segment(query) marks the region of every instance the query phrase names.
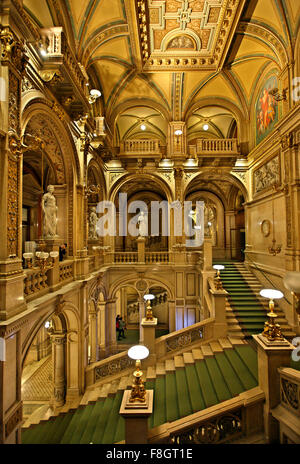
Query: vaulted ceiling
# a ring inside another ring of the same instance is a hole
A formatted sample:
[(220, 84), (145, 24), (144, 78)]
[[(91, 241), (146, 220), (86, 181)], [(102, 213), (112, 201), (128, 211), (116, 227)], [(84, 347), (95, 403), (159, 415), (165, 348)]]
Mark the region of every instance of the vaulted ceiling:
[[(187, 120), (189, 139), (200, 136), (226, 137), (234, 132), (234, 121), (240, 119), (237, 125), (239, 132), (241, 120), (249, 121), (257, 89), (262, 75), (274, 69), (279, 75), (293, 59), (294, 47), (299, 27), (300, 2), (293, 0), (138, 0), (24, 0), (23, 5), (37, 26), (44, 28), (61, 25), (80, 63), (86, 68), (92, 85), (102, 90), (102, 110), (116, 140), (141, 136), (138, 132), (142, 121), (146, 123), (148, 135), (163, 140), (167, 134), (167, 123), (171, 120)], [(203, 125), (205, 121), (209, 123), (209, 133), (203, 133)]]

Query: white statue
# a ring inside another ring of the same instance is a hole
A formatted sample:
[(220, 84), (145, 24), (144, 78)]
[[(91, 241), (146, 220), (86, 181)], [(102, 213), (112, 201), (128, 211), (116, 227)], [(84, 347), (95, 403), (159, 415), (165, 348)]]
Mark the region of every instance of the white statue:
[(50, 184), (47, 188), (47, 193), (44, 194), (42, 198), (43, 223), (43, 236), (47, 238), (58, 237), (56, 232), (57, 228), (57, 212), (58, 208), (56, 205), (56, 200), (53, 194), (54, 190), (54, 186)]
[(98, 238), (96, 229), (98, 218), (96, 212), (96, 207), (92, 207), (90, 211), (89, 220), (89, 239), (90, 239), (94, 240)]
[(139, 217), (138, 215), (139, 232), (139, 236), (141, 236), (143, 237), (148, 235), (148, 222), (144, 212), (142, 211), (141, 210)]

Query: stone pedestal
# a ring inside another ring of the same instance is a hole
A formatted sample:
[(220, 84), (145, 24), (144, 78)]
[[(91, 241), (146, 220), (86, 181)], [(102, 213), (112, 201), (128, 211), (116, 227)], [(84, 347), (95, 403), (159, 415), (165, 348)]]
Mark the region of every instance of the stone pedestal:
[(278, 367), (286, 367), (290, 366), (291, 358), (291, 352), (296, 348), (286, 340), (282, 342), (268, 342), (268, 340), (260, 334), (261, 335), (252, 335), (255, 341), (258, 349), (258, 368), (259, 386), (265, 392), (264, 415), (264, 427), (266, 440), (270, 443), (279, 442), (279, 424), (273, 417), (271, 413), (271, 409), (277, 406), (280, 402), (280, 377), (278, 371)]
[(215, 317), (214, 332), (214, 338), (222, 338), (227, 336), (228, 329), (226, 317), (226, 299), (229, 293), (223, 289), (215, 290), (214, 291), (210, 289), (210, 293), (212, 294), (213, 305), (214, 309), (214, 314), (211, 316)]
[(131, 390), (125, 390), (123, 397), (119, 414), (123, 416), (125, 420), (125, 444), (147, 444), (148, 440), (148, 417), (152, 414), (153, 410), (153, 390), (146, 390), (146, 399), (145, 403), (130, 403), (129, 400), (131, 394)]
[[(59, 289), (63, 285), (59, 284), (59, 254), (58, 256), (54, 261), (53, 269), (52, 267), (48, 272), (47, 277), (48, 284), (51, 289), (51, 291), (55, 291)], [(51, 251), (55, 251), (59, 252), (59, 247), (61, 243), (61, 240), (57, 238), (53, 238), (55, 239), (45, 239), (46, 247), (46, 251), (50, 253)]]
[(148, 320), (145, 318), (142, 319), (141, 327), (143, 334), (142, 339), (143, 337), (143, 344), (148, 348), (150, 353), (148, 358), (147, 359), (147, 363), (152, 364), (156, 361), (155, 346), (155, 330), (157, 326), (157, 318), (153, 318), (153, 320)]
[(145, 237), (143, 237), (139, 236), (137, 239), (138, 258), (138, 262), (141, 263), (145, 263), (145, 241), (146, 241)]
[(76, 280), (79, 280), (84, 278), (88, 275), (89, 271), (89, 260), (87, 252), (87, 250), (88, 249), (78, 250), (75, 262), (75, 276)]

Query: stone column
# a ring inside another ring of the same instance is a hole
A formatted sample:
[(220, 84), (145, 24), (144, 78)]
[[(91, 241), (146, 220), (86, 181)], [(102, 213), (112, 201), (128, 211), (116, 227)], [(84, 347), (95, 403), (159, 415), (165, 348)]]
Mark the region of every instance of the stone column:
[(91, 311), (90, 313), (89, 311), (89, 332), (90, 352), (90, 362), (93, 363), (97, 361), (97, 315), (95, 311)]
[(170, 333), (176, 330), (176, 309), (175, 300), (166, 300), (168, 301), (169, 315), (169, 331)]
[(279, 442), (279, 424), (273, 417), (270, 411), (280, 403), (280, 377), (278, 371), (278, 367), (289, 367), (291, 360), (291, 352), (296, 348), (286, 340), (277, 342), (270, 342), (260, 334), (261, 335), (253, 335), (258, 350), (258, 367), (259, 387), (265, 392), (264, 415), (264, 423), (265, 437), (268, 443), (274, 443)]
[(104, 302), (100, 302), (102, 303), (98, 303), (98, 342), (99, 346), (98, 351), (98, 356), (100, 359), (104, 357), (105, 357), (107, 349), (107, 341), (106, 320), (106, 303)]
[(234, 243), (232, 243), (232, 238), (231, 229), (235, 229), (235, 211), (225, 211), (225, 225), (226, 243), (226, 247), (225, 251), (226, 259), (236, 258), (236, 249), (235, 236), (234, 239)]
[(52, 333), (51, 338), (53, 345), (52, 351), (53, 369), (53, 388), (54, 386), (53, 395), (51, 402), (52, 406), (55, 408), (63, 406), (65, 399), (65, 392), (66, 388), (65, 381), (65, 347), (66, 337), (65, 333)]
[(107, 346), (110, 352), (115, 350), (117, 345), (116, 336), (116, 300), (108, 300), (106, 303), (106, 325), (105, 323), (106, 331), (106, 338)]
[(14, 24), (8, 2), (5, 12), (1, 18), (3, 28), (1, 32), (0, 45), (1, 50), (0, 63), (0, 74), (3, 82), (2, 86), (6, 94), (1, 103), (0, 134), (0, 226), (1, 233), (0, 250), (0, 320), (7, 320), (25, 309), (24, 294), (24, 279), (22, 266), (22, 150), (20, 138), (21, 134), (20, 116), (21, 112), (21, 83), (26, 63), (25, 51), (21, 42), (8, 24)]

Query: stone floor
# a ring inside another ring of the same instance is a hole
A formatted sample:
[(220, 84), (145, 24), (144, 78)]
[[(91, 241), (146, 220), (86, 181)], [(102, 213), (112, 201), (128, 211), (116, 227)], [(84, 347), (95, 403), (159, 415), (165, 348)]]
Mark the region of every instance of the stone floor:
[(22, 393), (22, 401), (49, 401), (52, 391), (52, 359), (51, 355), (50, 355), (35, 363), (30, 364), (24, 368), (22, 378), (22, 385), (21, 389)]

